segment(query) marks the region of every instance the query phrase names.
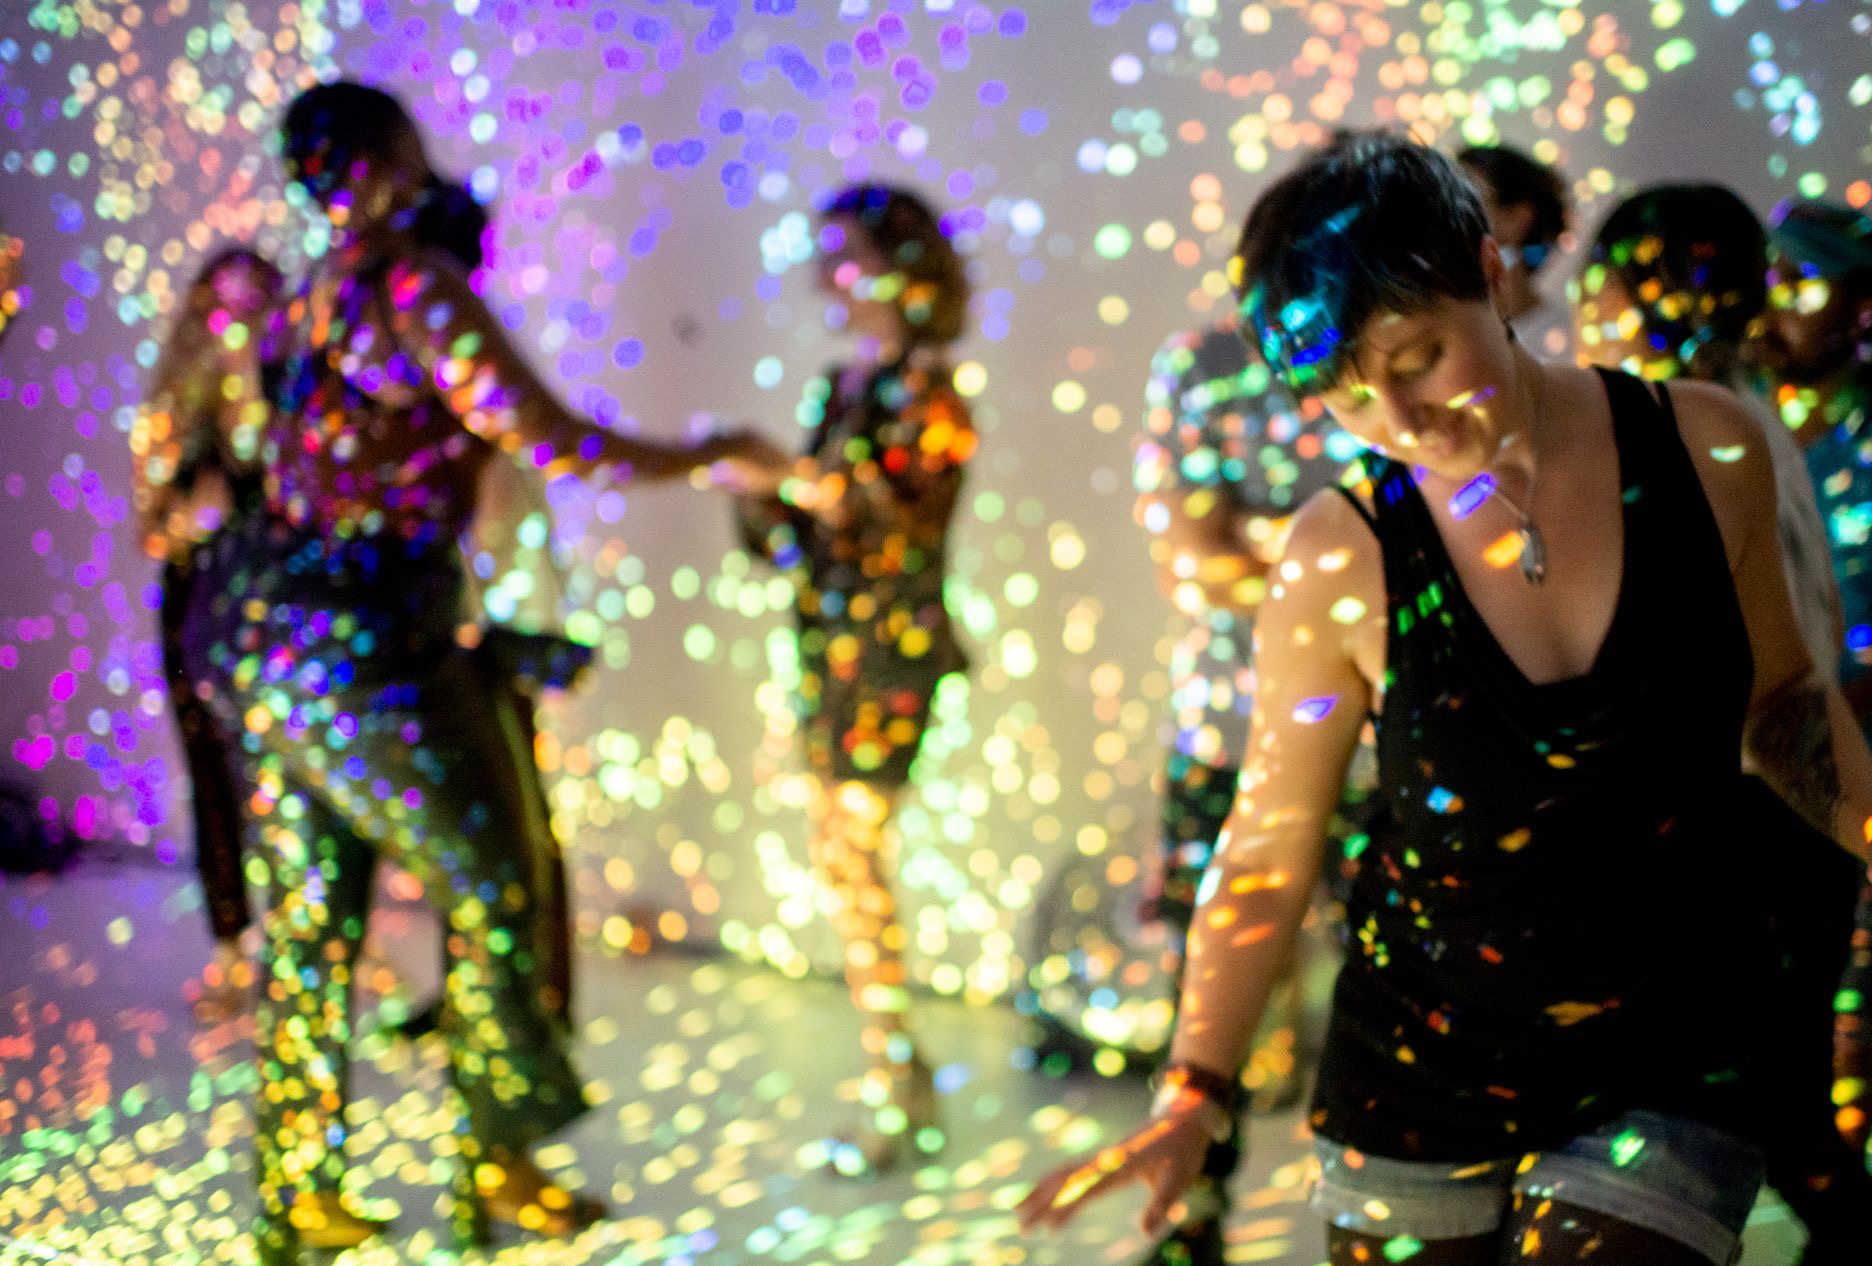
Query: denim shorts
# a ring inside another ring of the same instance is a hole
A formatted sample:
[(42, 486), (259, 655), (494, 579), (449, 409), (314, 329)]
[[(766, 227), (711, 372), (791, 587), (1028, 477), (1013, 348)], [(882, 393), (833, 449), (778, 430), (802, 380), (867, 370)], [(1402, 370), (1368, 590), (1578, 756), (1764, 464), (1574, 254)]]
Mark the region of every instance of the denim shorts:
[(1312, 1208), (1336, 1227), (1379, 1237), (1409, 1236), (1424, 1241), (1481, 1236), (1501, 1229), (1514, 1193), (1568, 1203), (1665, 1236), (1725, 1266), (1739, 1257), (1741, 1233), (1762, 1182), (1762, 1154), (1755, 1146), (1698, 1121), (1636, 1109), (1551, 1151), (1466, 1163), (1409, 1161), (1372, 1156), (1320, 1137), (1314, 1144), (1320, 1170), (1311, 1198)]

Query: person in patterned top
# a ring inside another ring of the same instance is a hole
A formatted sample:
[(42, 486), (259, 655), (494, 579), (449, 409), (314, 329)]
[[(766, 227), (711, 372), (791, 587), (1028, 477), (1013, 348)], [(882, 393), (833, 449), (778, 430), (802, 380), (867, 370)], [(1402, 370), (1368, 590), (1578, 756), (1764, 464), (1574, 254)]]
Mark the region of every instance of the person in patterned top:
[[(1170, 337), (1152, 360), (1143, 429), (1135, 449), (1136, 518), (1151, 535), (1150, 549), (1159, 584), (1174, 608), (1169, 672), (1172, 731), (1161, 805), (1157, 891), (1147, 901), (1148, 913), (1170, 925), (1179, 954), (1195, 908), (1197, 891), (1233, 802), (1248, 733), (1253, 691), (1251, 664), (1253, 616), (1280, 548), (1286, 520), (1311, 494), (1337, 482), (1358, 450), (1350, 436), (1326, 424), (1322, 407), (1298, 403), (1250, 351), (1233, 319)], [(1200, 1180), (1184, 1200), (1188, 1211), (1171, 1233), (1154, 1246), (1146, 1262), (1193, 1266), (1222, 1261), (1228, 1182), (1241, 1156), (1238, 1124), (1229, 1138), (1211, 1146)], [(1297, 973), (1289, 970), (1247, 1068), (1252, 1107), (1270, 1111), (1290, 1104), (1302, 1085), (1296, 1059)]]
[(941, 1144), (931, 1074), (917, 1054), (906, 1024), (908, 993), (900, 954), (904, 941), (884, 857), (885, 833), (896, 799), (910, 780), (940, 681), (967, 666), (944, 602), (947, 536), (977, 434), (953, 382), (944, 349), (962, 334), (968, 291), (961, 262), (934, 214), (913, 193), (867, 184), (840, 192), (821, 213), (817, 278), (858, 343), (857, 356), (811, 382), (800, 414), (808, 429), (803, 454), (735, 461), (741, 528), (748, 547), (781, 569), (795, 585), (800, 669), (795, 704), (809, 767), (816, 776), (811, 853), (819, 877), (836, 898), (835, 926), (845, 943), (847, 982), (865, 1022), (863, 1042), (870, 1064), (860, 1092), (869, 1120), (828, 1143), (829, 1166), (847, 1176), (874, 1172)]

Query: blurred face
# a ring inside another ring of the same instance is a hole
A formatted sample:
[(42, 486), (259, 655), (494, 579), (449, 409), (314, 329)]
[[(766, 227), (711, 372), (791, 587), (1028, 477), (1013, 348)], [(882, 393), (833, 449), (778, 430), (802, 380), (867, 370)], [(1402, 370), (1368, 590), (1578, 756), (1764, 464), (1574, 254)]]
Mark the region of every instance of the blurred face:
[(354, 163), (348, 180), (332, 194), (326, 209), (336, 227), (363, 234), (391, 226), (414, 211), (420, 200), (424, 182), (430, 172), (421, 138), (413, 125), (405, 124), (397, 128), (386, 153), (362, 158)]
[(1429, 309), (1409, 314), (1380, 313), (1361, 330), (1358, 355), (1321, 399), (1343, 429), (1383, 454), (1452, 480), (1467, 481), (1490, 465), (1502, 444), (1501, 409), (1514, 374), (1514, 351), (1492, 303), (1441, 298)]
[(1576, 360), (1583, 367), (1598, 367), (1629, 372), (1651, 379), (1666, 377), (1667, 358), (1652, 347), (1645, 333), (1641, 310), (1619, 277), (1601, 265), (1589, 264), (1568, 288), (1574, 310)]
[(207, 281), (207, 289), (214, 307), (227, 312), (233, 320), (247, 321), (260, 314), (277, 302), (281, 283), (279, 274), (253, 260), (237, 258), (219, 267)]
[(1502, 250), (1505, 264), (1514, 267), (1520, 264), (1519, 253), (1531, 234), (1534, 220), (1534, 208), (1524, 201), (1504, 207), (1491, 183), (1479, 170), (1465, 166), (1462, 170), (1479, 194), (1491, 235)]
[(815, 258), (817, 288), (830, 299), (826, 319), (835, 328), (848, 328), (862, 336), (901, 342), (907, 328), (897, 297), (902, 290), (904, 277), (893, 270), (891, 261), (875, 246), (856, 217), (832, 214), (820, 223)]
[(1805, 276), (1797, 263), (1778, 251), (1772, 255), (1769, 276), (1769, 301), (1764, 328), (1752, 347), (1757, 360), (1768, 371), (1789, 382), (1802, 385), (1820, 382), (1851, 362), (1858, 340), (1872, 325), (1872, 296), (1853, 296), (1837, 283), (1815, 276)]

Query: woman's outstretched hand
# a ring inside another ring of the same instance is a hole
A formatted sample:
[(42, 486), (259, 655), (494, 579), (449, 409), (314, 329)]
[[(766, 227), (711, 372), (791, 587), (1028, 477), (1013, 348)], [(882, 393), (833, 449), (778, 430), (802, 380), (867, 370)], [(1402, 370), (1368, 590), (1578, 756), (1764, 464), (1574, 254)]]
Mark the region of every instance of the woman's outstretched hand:
[(744, 428), (714, 436), (704, 442), (698, 450), (698, 459), (711, 464), (711, 478), (718, 484), (738, 493), (771, 495), (792, 471), (793, 459), (757, 432)]
[(1154, 1235), (1165, 1226), (1175, 1205), (1199, 1173), (1212, 1140), (1208, 1119), (1216, 1108), (1190, 1099), (1148, 1120), (1123, 1141), (1056, 1169), (1040, 1181), (1016, 1209), (1022, 1231), (1063, 1228), (1086, 1204), (1132, 1181), (1144, 1184), (1151, 1196), (1138, 1221), (1144, 1233)]

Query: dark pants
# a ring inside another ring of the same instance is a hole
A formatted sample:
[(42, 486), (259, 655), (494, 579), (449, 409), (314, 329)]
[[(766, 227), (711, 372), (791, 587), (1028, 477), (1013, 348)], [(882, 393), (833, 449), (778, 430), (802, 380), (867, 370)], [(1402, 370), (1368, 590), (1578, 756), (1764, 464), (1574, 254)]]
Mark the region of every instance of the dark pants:
[(183, 627), (195, 581), (194, 564), (170, 562), (162, 571), (159, 619), (164, 671), (190, 786), (196, 865), (201, 882), (212, 935), (218, 942), (236, 939), (251, 923), (241, 849), (241, 806), (231, 763), (232, 755), (207, 704), (200, 698), (184, 662)]
[[(1763, 1145), (1767, 1181), (1803, 1222), (1814, 1239), (1807, 1260), (1814, 1263), (1859, 1259), (1867, 1212), (1872, 1210), (1872, 1176), (1834, 1126), (1831, 1103), (1834, 1048), (1834, 1000), (1845, 963), (1859, 866), (1825, 836), (1811, 828), (1758, 779), (1748, 779), (1742, 817), (1772, 849), (1770, 864), (1752, 880), (1767, 899), (1781, 948), (1780, 967), (1762, 1024), (1769, 1041)], [(1861, 1246), (1839, 1257), (1845, 1245)]]
[(211, 688), (218, 720), (240, 739), (257, 855), (266, 865), (269, 893), (255, 1034), (263, 1074), (256, 1126), (264, 1206), (276, 1218), (297, 1191), (334, 1190), (342, 1174), (350, 986), (379, 858), (415, 875), (443, 924), (447, 999), (440, 1028), (449, 1045), (451, 1074), (476, 1141), (518, 1151), (584, 1112), (582, 1089), (541, 988), (537, 851), (527, 848), (533, 809), (515, 753), (524, 742), (513, 711), (492, 696), (485, 666), (453, 640), (461, 577), (451, 549), (411, 555), (400, 542), (331, 543), (258, 521), (220, 548), (189, 611), (190, 671)]

